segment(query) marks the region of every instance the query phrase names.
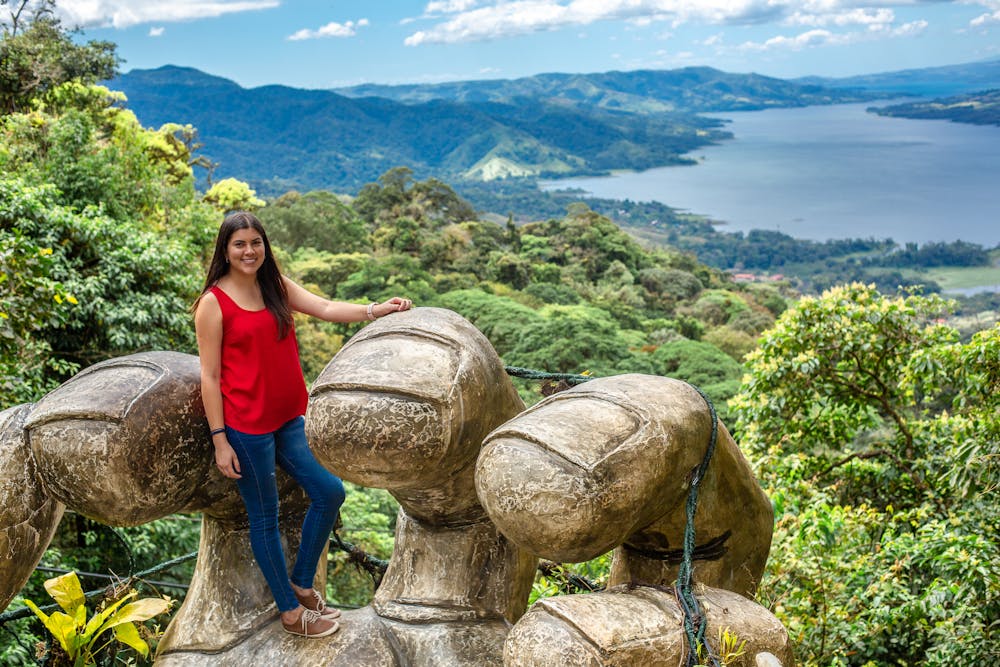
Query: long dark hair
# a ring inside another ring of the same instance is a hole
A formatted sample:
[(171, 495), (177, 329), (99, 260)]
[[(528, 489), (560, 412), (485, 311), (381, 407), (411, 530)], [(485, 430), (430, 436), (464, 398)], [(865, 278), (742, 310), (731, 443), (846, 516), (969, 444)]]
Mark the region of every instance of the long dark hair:
[(277, 323), (279, 340), (285, 338), (293, 327), (292, 313), (288, 301), (288, 295), (266, 233), (259, 219), (251, 213), (240, 211), (228, 215), (221, 224), (217, 237), (213, 256), (208, 269), (202, 293), (192, 306), (192, 312), (209, 289), (228, 273), (227, 250), (229, 240), (236, 231), (243, 229), (252, 229), (260, 234), (263, 240), (265, 255), (263, 262), (257, 273), (257, 279), (266, 308), (274, 317)]

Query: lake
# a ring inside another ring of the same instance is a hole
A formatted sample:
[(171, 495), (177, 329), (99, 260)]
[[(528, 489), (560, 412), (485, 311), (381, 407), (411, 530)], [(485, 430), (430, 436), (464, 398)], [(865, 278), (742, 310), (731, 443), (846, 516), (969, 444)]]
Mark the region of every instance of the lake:
[(866, 103), (708, 115), (728, 120), (735, 139), (690, 153), (699, 163), (694, 166), (675, 166), (594, 178), (576, 178), (544, 182), (544, 189), (579, 188), (597, 197), (641, 201), (654, 200), (720, 221), (719, 230), (771, 229), (799, 238), (822, 240), (833, 238), (891, 238), (898, 242), (967, 241), (990, 247), (1000, 245), (1000, 127), (967, 125), (944, 121), (885, 118), (866, 112)]

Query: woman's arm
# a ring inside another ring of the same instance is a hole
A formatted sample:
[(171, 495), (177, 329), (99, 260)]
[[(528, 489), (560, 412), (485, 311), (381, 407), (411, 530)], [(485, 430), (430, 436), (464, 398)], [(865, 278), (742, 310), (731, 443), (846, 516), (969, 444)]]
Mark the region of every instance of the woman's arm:
[[(195, 313), (195, 325), (201, 370), (201, 392), (206, 416), (210, 429), (214, 431), (224, 427), (223, 403), (220, 383), (222, 335), (223, 324), (221, 309), (214, 294), (208, 293), (201, 298)], [(235, 479), (241, 477), (238, 459), (227, 438), (225, 430), (212, 436), (215, 453), (216, 464), (224, 476)]]
[[(336, 322), (356, 322), (368, 320), (368, 305), (328, 300), (310, 292), (285, 276), (281, 277), (288, 293), (289, 303), (292, 310), (312, 316), (325, 321)], [(371, 305), (373, 317), (381, 317), (391, 313), (404, 311), (410, 309), (413, 301), (399, 297), (394, 297), (384, 302)]]

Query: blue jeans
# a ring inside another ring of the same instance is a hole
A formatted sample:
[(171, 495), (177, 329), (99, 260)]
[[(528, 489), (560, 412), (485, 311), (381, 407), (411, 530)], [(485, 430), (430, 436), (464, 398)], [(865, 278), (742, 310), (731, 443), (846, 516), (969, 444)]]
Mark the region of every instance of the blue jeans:
[(306, 442), (303, 417), (299, 416), (283, 425), (276, 432), (259, 435), (247, 434), (226, 426), (227, 437), (239, 460), (241, 478), (236, 481), (248, 513), (251, 548), (280, 611), (289, 611), (298, 607), (299, 603), (289, 582), (285, 557), (278, 528), (278, 512), (279, 504), (275, 472), (277, 463), (304, 489), (311, 501), (303, 523), (301, 541), (290, 581), (301, 588), (311, 588), (320, 556), (326, 544), (345, 496), (342, 481), (327, 470), (315, 459)]

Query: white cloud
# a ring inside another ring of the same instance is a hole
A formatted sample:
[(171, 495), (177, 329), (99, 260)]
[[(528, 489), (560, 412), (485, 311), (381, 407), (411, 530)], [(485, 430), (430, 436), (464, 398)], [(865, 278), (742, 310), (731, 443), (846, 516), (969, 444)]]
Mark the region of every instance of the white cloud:
[(981, 27), (993, 23), (1000, 23), (1000, 8), (995, 11), (985, 13), (975, 18), (970, 21), (970, 27)]
[(162, 27), (151, 27), (149, 31), (149, 37), (159, 37), (164, 34), (165, 28), (161, 26)]
[(644, 26), (656, 21), (670, 21), (674, 27), (687, 23), (744, 25), (780, 22), (817, 28), (855, 26), (891, 26), (895, 20), (893, 6), (908, 6), (936, 0), (801, 0), (491, 0), (486, 4), (469, 0), (440, 0), (428, 3), (426, 17), (433, 12), (449, 15), (428, 28), (414, 32), (405, 39), (406, 45), (483, 41), (610, 20), (628, 21), (637, 26)]
[(368, 19), (363, 18), (355, 22), (350, 20), (344, 23), (331, 22), (315, 30), (303, 29), (296, 32), (288, 37), (289, 40), (294, 41), (309, 39), (332, 37), (351, 37), (356, 35), (357, 28), (370, 25)]
[(822, 46), (849, 43), (848, 38), (844, 35), (838, 35), (824, 29), (815, 29), (790, 37), (782, 35), (773, 37), (762, 43), (746, 42), (739, 48), (749, 51), (765, 51), (778, 49), (789, 50), (801, 50), (808, 47)]
[(895, 19), (894, 13), (891, 9), (883, 8), (859, 8), (841, 12), (823, 13), (813, 13), (797, 11), (788, 16), (786, 22), (792, 25), (801, 25), (819, 27), (832, 25), (841, 27), (851, 25), (868, 25), (891, 24)]
[(478, 0), (436, 0), (428, 3), (425, 9), (425, 15), (446, 14), (461, 12), (466, 11), (474, 7), (478, 4)]
[(763, 42), (746, 42), (737, 48), (743, 51), (799, 50), (814, 47), (851, 44), (875, 39), (914, 36), (922, 32), (928, 25), (927, 21), (917, 20), (895, 27), (891, 27), (884, 24), (871, 24), (866, 31), (835, 33), (825, 29), (818, 28), (793, 36), (778, 35)]
[(275, 8), (281, 4), (279, 0), (210, 1), (196, 0), (174, 0), (167, 2), (156, 0), (63, 0), (57, 4), (57, 13), (70, 26), (124, 28), (145, 23), (173, 22), (216, 17), (227, 14)]
[(930, 24), (924, 20), (918, 20), (910, 22), (889, 30), (890, 37), (899, 37), (915, 35), (922, 33), (928, 26)]

